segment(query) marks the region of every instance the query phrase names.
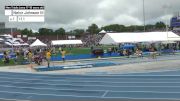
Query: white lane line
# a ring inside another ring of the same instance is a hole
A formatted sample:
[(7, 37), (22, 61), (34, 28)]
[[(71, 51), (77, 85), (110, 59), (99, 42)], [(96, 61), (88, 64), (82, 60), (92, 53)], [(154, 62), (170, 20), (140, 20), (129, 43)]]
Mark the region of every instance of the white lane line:
[[(102, 91), (103, 92), (107, 90), (108, 89), (102, 90), (93, 90), (89, 89), (85, 90), (81, 90), (77, 88), (75, 89), (65, 89), (51, 88), (43, 88), (29, 87), (22, 87), (12, 86), (4, 85), (0, 85), (0, 87), (12, 88), (23, 89), (27, 89), (42, 90), (48, 90), (61, 91), (59, 90), (63, 91), (67, 90), (65, 91), (83, 91), (81, 92), (87, 91), (88, 92), (89, 91), (94, 92), (92, 91), (97, 92), (101, 92)], [(133, 87), (135, 86), (131, 87), (127, 86), (126, 88), (145, 88), (143, 87)], [(138, 91), (141, 92), (161, 92), (159, 91)], [(109, 93), (110, 91), (113, 92), (119, 92), (121, 91), (116, 91), (109, 89), (108, 88)], [(161, 87), (150, 87), (153, 88), (166, 88), (168, 87), (163, 87), (159, 86)], [(180, 86), (178, 87), (171, 86), (168, 88), (180, 88)], [(125, 92), (137, 92), (135, 91), (122, 91)], [(118, 87), (125, 88), (124, 86), (120, 86)], [(96, 87), (95, 85), (94, 87)], [(147, 86), (146, 88), (148, 88)], [(172, 93), (174, 93), (173, 91)], [(177, 91), (176, 93), (178, 93)]]
[(180, 101), (180, 98), (156, 98), (158, 97), (154, 98), (152, 98), (146, 97), (148, 98), (144, 97), (145, 98), (141, 97), (141, 98), (136, 97), (138, 98), (128, 97), (104, 97), (104, 99), (118, 99), (131, 100), (149, 100), (147, 101), (151, 100), (155, 101), (153, 100), (163, 100), (167, 101), (165, 100), (169, 101), (174, 100), (172, 101), (176, 100), (174, 101)]
[(4, 93), (13, 94), (18, 94), (27, 95), (31, 95), (33, 98), (33, 95), (38, 96), (51, 96), (64, 97), (77, 97), (88, 98), (86, 97), (95, 98), (100, 98), (100, 96), (86, 96), (72, 95), (62, 95), (52, 94), (48, 94), (36, 93), (32, 93), (18, 92), (14, 92), (4, 91), (0, 91), (0, 93)]
[[(72, 95), (64, 95), (50, 94), (44, 94), (40, 93), (42, 94), (38, 93), (32, 93), (18, 92), (14, 92), (4, 91), (0, 91), (0, 93), (3, 93), (16, 94), (31, 95), (33, 98), (33, 95), (38, 96), (50, 96), (54, 97), (52, 96), (65, 97), (75, 97), (88, 98), (86, 97), (93, 98), (101, 98), (103, 97), (101, 96), (86, 96)], [(176, 93), (178, 92), (146, 92), (149, 93), (154, 93), (159, 94), (157, 93), (162, 94), (180, 94), (180, 92)], [(105, 96), (103, 98), (131, 98), (129, 97), (105, 97)], [(142, 91), (143, 92), (132, 92), (128, 91), (130, 92), (122, 92), (123, 93), (147, 93)], [(150, 99), (154, 99), (152, 98), (147, 98)], [(162, 98), (158, 98), (156, 99), (160, 99)], [(106, 95), (104, 93), (102, 94)], [(121, 92), (117, 92), (120, 93), (121, 93)], [(178, 98), (173, 98), (176, 99)], [(136, 99), (135, 97), (134, 99)], [(137, 99), (139, 99), (138, 97)], [(145, 97), (144, 99), (146, 99)], [(164, 99), (163, 97), (162, 99)]]
[[(29, 81), (31, 80), (27, 80), (23, 79), (25, 80), (19, 82), (15, 81), (6, 81), (7, 79), (4, 81), (0, 81), (1, 83), (5, 82), (14, 83), (12, 82), (16, 83), (20, 83), (33, 84), (31, 83), (36, 84), (49, 84), (53, 85), (54, 84), (54, 85), (58, 85), (64, 83), (65, 84), (80, 85), (80, 84), (72, 84), (75, 83), (81, 83), (81, 84), (86, 83), (96, 83), (97, 84), (98, 83), (111, 84), (111, 82), (107, 83), (109, 82), (101, 82), (95, 81), (93, 82), (89, 81), (85, 82), (87, 81), (77, 82), (72, 82), (74, 81), (70, 82), (72, 81), (60, 80), (46, 81), (41, 80), (43, 81), (39, 80), (40, 81), (36, 80), (39, 82), (43, 82), (45, 83), (40, 83)], [(167, 82), (154, 82), (154, 81), (151, 83), (148, 82), (150, 81), (146, 82), (114, 82), (114, 84), (119, 84), (132, 83), (143, 84), (141, 83), (148, 84), (146, 83), (153, 84), (162, 83), (173, 84), (177, 84), (180, 82), (175, 82), (171, 81)], [(50, 82), (54, 82), (56, 83), (51, 84), (53, 83)], [(16, 80), (20, 80), (18, 79), (17, 79)], [(12, 79), (14, 80), (16, 79)]]
[[(84, 78), (89, 79), (96, 79), (96, 77), (110, 77), (106, 79), (113, 79), (113, 77), (115, 77), (114, 79), (116, 79), (118, 77), (135, 77), (133, 76), (138, 77), (157, 77), (155, 76), (164, 77), (168, 77), (166, 76), (171, 77), (179, 77), (180, 75), (168, 75), (170, 74), (166, 75), (156, 75), (158, 74), (153, 75), (149, 74), (149, 76), (148, 73), (155, 73), (157, 72), (140, 72), (139, 76), (138, 74), (134, 74), (133, 72), (131, 73), (122, 74), (116, 75), (104, 75), (106, 74), (100, 75), (90, 75), (86, 74), (82, 75), (84, 74), (78, 75), (74, 75), (74, 78), (73, 75), (48, 75), (50, 74), (44, 75), (40, 75), (42, 74), (36, 75), (30, 74), (29, 76), (28, 72), (26, 76), (26, 74), (21, 75), (21, 73), (17, 74), (10, 73), (6, 74), (0, 74), (0, 76), (5, 76), (16, 77), (31, 76), (35, 78), (38, 77), (40, 78), (45, 77), (57, 79), (60, 78), (68, 79), (66, 78), (81, 79), (86, 79)], [(162, 73), (164, 72), (168, 72), (169, 71), (162, 71), (163, 72), (158, 71), (156, 71)], [(148, 74), (143, 75), (140, 74), (143, 73), (147, 73)], [(60, 76), (58, 77), (55, 76)], [(87, 77), (92, 77), (90, 78)], [(170, 70), (169, 73), (170, 72), (171, 72)], [(174, 72), (176, 72), (175, 70)], [(138, 71), (137, 73), (139, 73)], [(10, 75), (11, 74), (13, 75)]]
[(0, 98), (0, 100), (13, 101), (29, 101), (31, 100), (27, 100), (15, 99), (10, 99), (4, 98)]
[[(44, 79), (29, 79), (29, 78), (26, 78), (24, 77), (24, 78), (10, 78), (10, 77), (0, 77), (0, 79), (10, 79), (10, 80), (14, 80), (17, 79), (17, 80), (38, 80), (38, 81), (44, 81), (45, 80), (45, 81), (71, 81), (74, 80), (74, 81), (82, 81), (85, 82), (85, 81), (82, 80), (87, 80), (88, 81), (94, 80), (94, 82), (99, 82), (100, 80), (99, 80), (100, 78), (96, 79), (94, 78), (93, 79), (89, 79), (89, 80), (86, 79), (84, 78), (84, 79), (72, 79), (72, 78), (70, 78), (69, 79), (67, 78), (63, 80), (60, 78), (59, 79), (57, 78), (58, 80), (50, 80), (51, 78), (48, 78), (46, 79), (44, 78)], [(176, 81), (179, 80), (179, 78), (168, 78), (166, 79), (166, 78), (114, 78), (114, 79), (111, 79), (111, 78), (106, 78), (102, 80), (107, 81), (107, 80), (146, 80), (147, 81), (147, 80), (170, 80), (170, 81), (176, 80)], [(59, 79), (61, 79), (61, 80), (59, 80)]]
[(109, 93), (154, 93), (159, 94), (157, 93), (164, 94), (180, 94), (180, 92), (168, 92), (154, 91), (109, 91)]
[(0, 79), (4, 79), (17, 80), (44, 80), (42, 79), (30, 79), (23, 77), (25, 78), (19, 78), (13, 77), (15, 78), (5, 77), (0, 77)]
[[(98, 76), (96, 77), (101, 76), (113, 76), (111, 77), (115, 76), (117, 77), (118, 76), (128, 75), (135, 76), (144, 75), (142, 76), (151, 75), (149, 74), (153, 75), (155, 72), (156, 74), (155, 75), (158, 76), (162, 76), (167, 75), (167, 71), (169, 74), (169, 71), (170, 73), (171, 71), (173, 76), (175, 74), (173, 72), (177, 72), (180, 73), (180, 68), (177, 68), (173, 70), (162, 70), (164, 69), (160, 70), (155, 70), (157, 71), (153, 70), (141, 72), (133, 72), (121, 73), (117, 74), (119, 73), (114, 74), (116, 73), (101, 74), (96, 74), (98, 75), (94, 74), (92, 75), (94, 76)], [(85, 76), (89, 74), (84, 74), (84, 76)], [(162, 74), (158, 74), (156, 73), (160, 73)], [(89, 75), (90, 77), (91, 75), (92, 74)], [(176, 75), (177, 77), (177, 74)]]
[[(81, 85), (83, 84), (81, 83), (89, 83), (92, 85), (95, 85), (90, 83), (95, 83), (95, 84), (99, 83), (106, 84), (180, 84), (180, 82), (148, 82), (150, 81), (146, 82), (132, 82), (134, 81), (130, 82), (105, 82), (101, 81), (103, 82), (99, 81), (100, 82), (96, 81), (98, 82), (94, 81), (96, 82), (90, 81), (86, 81), (88, 82), (84, 81), (80, 82), (79, 80), (79, 82), (73, 81), (75, 82), (71, 81), (73, 82), (63, 81), (59, 83), (52, 83), (54, 84), (50, 83), (46, 83), (48, 82), (42, 83), (33, 82), (33, 84), (41, 85), (40, 84), (46, 85), (44, 84), (49, 85), (55, 85), (56, 86), (60, 84), (60, 83), (63, 84), (61, 83), (66, 84), (80, 85), (79, 84)], [(20, 81), (16, 82), (18, 81), (12, 81), (14, 82), (10, 81), (2, 80), (4, 81), (0, 81), (0, 85), (2, 83), (14, 83), (12, 84), (19, 83), (32, 84), (32, 82), (27, 80), (26, 82)], [(80, 83), (78, 84), (76, 83)]]
[[(66, 86), (79, 87), (87, 87), (85, 86), (92, 87), (164, 87), (162, 88), (166, 87), (170, 87), (173, 88), (173, 87), (178, 88), (180, 87), (180, 85), (178, 86), (161, 86), (163, 85), (159, 86), (161, 85), (157, 86), (141, 86), (143, 85), (139, 86), (118, 86), (104, 85), (82, 85), (68, 84), (56, 84), (42, 83), (35, 83), (38, 85), (52, 86)], [(9, 83), (14, 84), (22, 83), (32, 85), (32, 83), (20, 82), (15, 82), (17, 83), (13, 82), (15, 83), (11, 82)], [(35, 84), (34, 82), (33, 84)]]
[[(63, 79), (78, 80), (96, 80), (100, 79), (111, 80), (115, 80), (119, 79), (117, 80), (122, 79), (153, 79), (155, 78), (146, 78), (146, 76), (142, 76), (142, 74), (140, 77), (144, 77), (142, 78), (137, 78), (135, 77), (139, 77), (139, 76), (132, 76), (132, 78), (125, 78), (129, 76), (128, 75), (126, 76), (119, 76), (119, 78), (116, 77), (116, 78), (111, 77), (113, 78), (109, 78), (103, 77), (105, 78), (99, 78), (101, 77), (97, 78), (96, 77), (90, 78), (86, 77), (80, 78), (76, 77), (78, 78), (71, 77), (67, 77), (63, 78), (61, 77), (57, 78), (59, 77), (55, 78), (51, 77), (45, 78), (35, 78), (40, 80), (47, 79)], [(27, 77), (19, 77), (11, 76), (13, 77), (4, 76), (0, 76), (0, 78), (13, 78), (11, 79), (16, 78), (14, 79), (19, 78), (25, 78)], [(160, 78), (162, 77), (158, 78), (155, 79), (165, 79), (165, 78)], [(171, 76), (172, 77), (178, 77), (176, 76)], [(30, 78), (34, 78), (36, 77), (32, 77)], [(176, 80), (178, 79), (180, 78), (176, 78)], [(156, 77), (158, 76), (153, 76), (155, 77)], [(167, 77), (171, 77), (169, 76), (167, 76)], [(29, 78), (30, 77), (27, 78), (28, 80)], [(171, 78), (166, 78), (168, 79), (169, 79)], [(151, 77), (152, 77), (152, 76), (148, 76)]]
[(59, 89), (55, 88), (57, 89), (53, 88), (43, 88), (29, 87), (22, 87), (12, 86), (4, 85), (0, 85), (0, 87), (13, 88), (22, 89), (20, 90), (24, 89), (28, 89), (41, 90), (48, 90), (61, 91), (78, 91), (82, 92), (80, 91), (85, 92), (87, 91), (88, 93), (88, 91), (93, 92), (103, 92), (106, 90), (79, 90), (78, 88), (76, 89)]
[[(22, 82), (7, 81), (0, 81), (0, 83), (4, 83), (2, 82), (7, 83), (16, 84), (21, 83), (28, 84), (32, 84), (32, 83), (36, 85), (42, 85), (40, 84), (45, 85), (56, 86), (65, 85), (80, 86), (81, 86), (83, 85), (80, 85), (83, 83), (91, 83), (89, 82), (79, 82), (80, 84), (74, 84), (71, 82), (64, 82), (63, 85), (61, 81), (61, 83), (56, 82), (58, 83), (52, 83), (54, 84), (50, 83), (42, 83), (30, 82), (26, 81), (28, 82), (24, 82), (20, 81)], [(95, 84), (91, 85), (85, 84), (87, 85), (84, 84), (83, 86), (108, 86), (109, 85), (102, 85), (104, 84), (98, 85), (96, 84), (94, 85)], [(165, 82), (155, 82), (153, 83), (154, 82), (150, 83), (149, 84), (153, 84), (163, 83)], [(170, 82), (172, 83), (167, 82), (167, 84), (177, 84), (180, 82), (175, 83), (177, 82)], [(123, 82), (119, 84), (131, 83), (135, 83), (136, 82)], [(138, 83), (136, 84), (141, 84), (144, 83), (142, 84), (147, 84), (149, 83), (147, 82), (148, 83), (144, 82), (140, 82), (142, 83)], [(95, 83), (97, 83), (96, 81)], [(111, 84), (110, 82), (109, 84)], [(178, 85), (177, 87), (179, 87)]]

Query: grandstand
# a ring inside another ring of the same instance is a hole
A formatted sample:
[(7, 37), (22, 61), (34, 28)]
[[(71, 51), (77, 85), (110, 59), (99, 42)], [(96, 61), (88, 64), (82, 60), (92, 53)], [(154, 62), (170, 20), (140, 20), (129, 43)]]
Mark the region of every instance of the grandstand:
[(0, 35), (0, 41), (3, 47), (4, 46), (13, 46), (11, 45), (15, 46), (28, 45), (28, 44), (24, 42), (21, 38), (15, 38), (12, 36), (8, 34), (3, 34), (5, 35)]
[(87, 47), (94, 46), (98, 46), (99, 44), (100, 39), (101, 40), (104, 35), (105, 34), (97, 34), (91, 35), (93, 34), (88, 34), (83, 36), (81, 37), (83, 38), (81, 38), (84, 43), (84, 46)]
[(171, 22), (170, 26), (173, 32), (174, 32), (179, 35), (180, 35), (180, 16), (175, 16), (171, 18)]

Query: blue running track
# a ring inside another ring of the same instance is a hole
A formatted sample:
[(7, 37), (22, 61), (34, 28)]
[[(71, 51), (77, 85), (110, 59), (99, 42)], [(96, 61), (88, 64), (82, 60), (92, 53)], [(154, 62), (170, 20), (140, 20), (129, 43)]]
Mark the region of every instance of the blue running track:
[(63, 100), (69, 100), (73, 99), (80, 100), (84, 99), (89, 100), (105, 100), (112, 99), (117, 100), (124, 99), (123, 101), (132, 101), (130, 100), (138, 101), (147, 99), (152, 100), (172, 101), (176, 100), (180, 100), (180, 71), (170, 71), (161, 73), (160, 72), (152, 73), (136, 73), (132, 74), (102, 75), (54, 75), (36, 74), (14, 73), (0, 72), (0, 100), (18, 100), (16, 101), (23, 100), (35, 100), (33, 101), (40, 100), (44, 101)]

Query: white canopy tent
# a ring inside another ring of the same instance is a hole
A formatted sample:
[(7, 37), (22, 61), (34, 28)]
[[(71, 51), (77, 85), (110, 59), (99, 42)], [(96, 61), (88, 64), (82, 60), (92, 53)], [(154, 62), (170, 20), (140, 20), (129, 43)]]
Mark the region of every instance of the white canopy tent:
[(23, 43), (19, 44), (13, 44), (13, 46), (29, 46), (29, 44), (27, 43)]
[(102, 34), (107, 33), (105, 32), (107, 31), (103, 30), (98, 33)]
[(0, 38), (0, 41), (4, 41), (4, 39)]
[(3, 34), (5, 35), (0, 35), (0, 36), (9, 38), (13, 38), (12, 35), (8, 34)]
[(13, 45), (9, 42), (5, 42), (6, 45), (12, 46)]
[(72, 45), (79, 44), (83, 44), (81, 40), (55, 40), (51, 42), (51, 45)]
[(38, 39), (36, 39), (36, 41), (31, 44), (30, 47), (35, 47), (44, 46), (48, 46), (42, 42)]
[(164, 44), (168, 44), (177, 43), (174, 41), (164, 41), (160, 43)]
[(156, 42), (171, 41), (180, 41), (180, 36), (179, 36), (176, 34), (172, 32), (142, 32), (144, 33), (140, 32), (138, 33), (107, 33), (102, 39), (99, 43), (102, 44), (111, 44), (126, 43), (130, 43), (145, 42)]

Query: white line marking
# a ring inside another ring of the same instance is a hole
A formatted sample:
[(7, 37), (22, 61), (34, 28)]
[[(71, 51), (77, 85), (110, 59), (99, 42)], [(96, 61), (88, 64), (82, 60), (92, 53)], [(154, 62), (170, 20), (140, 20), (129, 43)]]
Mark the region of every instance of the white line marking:
[[(96, 81), (95, 82), (91, 81), (86, 81), (88, 82), (82, 81), (83, 82), (78, 81), (79, 82), (75, 81), (74, 82), (72, 81), (73, 82), (63, 81), (62, 80), (61, 85), (63, 83), (64, 84), (68, 84), (77, 85), (81, 84), (79, 85), (82, 85), (82, 83), (95, 83), (98, 84), (96, 83), (107, 84), (162, 84), (160, 83), (165, 84), (180, 84), (180, 82), (150, 82), (152, 81), (144, 82), (107, 82), (101, 81), (103, 82), (99, 81), (100, 82)], [(13, 83), (14, 84), (19, 83), (32, 84), (32, 82), (27, 80), (27, 82), (25, 82), (19, 81), (21, 82), (13, 81), (14, 82), (10, 81), (2, 80), (4, 81), (0, 81), (0, 83)], [(52, 83), (54, 84), (50, 83), (45, 82), (47, 83), (41, 83), (33, 82), (33, 84), (41, 85), (39, 84), (48, 85), (53, 85), (51, 86), (55, 85), (54, 86), (60, 85), (60, 83)], [(76, 83), (78, 83), (80, 84), (76, 84)], [(75, 83), (75, 84), (72, 84), (74, 83)], [(91, 84), (93, 85), (95, 84)]]
[[(85, 77), (81, 78), (76, 77), (78, 78), (69, 77), (65, 78), (60, 78), (62, 77), (58, 78), (50, 78), (52, 77), (47, 78), (41, 78), (31, 79), (24, 77), (0, 77), (1, 80), (1, 78), (4, 79), (2, 78), (9, 79), (20, 79), (24, 80), (22, 79), (27, 80), (45, 80), (46, 79), (46, 81), (59, 81), (57, 80), (48, 80), (51, 79), (63, 79), (67, 81), (67, 79), (70, 80), (98, 80), (99, 82), (99, 79), (106, 80), (114, 80), (129, 79), (133, 79), (148, 80), (152, 80), (156, 79), (155, 80), (159, 79), (162, 80), (160, 79), (164, 80), (168, 79), (166, 80), (175, 80), (180, 79), (179, 77), (178, 79), (179, 76), (180, 77), (180, 75), (178, 76), (176, 75), (172, 75), (174, 76), (170, 75), (161, 76), (151, 75), (152, 76), (148, 75), (147, 76), (145, 75), (146, 76), (142, 75), (137, 76), (135, 75), (126, 75), (128, 76), (124, 75), (126, 76), (119, 76), (119, 78), (115, 77), (117, 78), (104, 78), (106, 77), (102, 78), (95, 78), (97, 77), (90, 78), (86, 77), (88, 78)], [(149, 77), (156, 77), (156, 78), (147, 78)], [(162, 78), (164, 77), (172, 77), (170, 78)], [(139, 77), (144, 77), (142, 78), (137, 78)], [(177, 78), (171, 78), (173, 77), (177, 77)], [(158, 76), (160, 78), (157, 78)], [(130, 78), (125, 78), (128, 77)]]
[[(12, 73), (5, 75), (7, 74), (0, 74), (0, 79), (2, 76), (6, 76), (14, 78), (14, 77), (18, 78), (16, 77), (21, 78), (21, 77), (26, 78), (23, 76), (30, 76), (34, 78), (39, 77), (37, 78), (42, 79), (46, 77), (49, 78), (57, 79), (59, 78), (66, 79), (70, 78), (68, 79), (96, 79), (102, 77), (106, 78), (104, 79), (117, 79), (117, 77), (123, 78), (124, 77), (133, 77), (131, 78), (138, 77), (145, 77), (143, 78), (150, 77), (158, 77), (156, 76), (163, 77), (179, 77), (180, 75), (156, 75), (158, 74), (154, 75), (149, 75), (147, 74), (150, 73), (154, 73), (156, 72), (141, 72), (138, 74), (137, 74), (132, 73), (134, 72), (130, 73), (115, 75), (87, 75), (89, 74), (85, 75), (74, 75), (74, 78), (73, 75), (54, 75), (55, 76), (59, 76), (57, 77), (52, 77), (53, 75), (44, 75), (38, 74), (40, 75), (32, 75), (34, 74), (30, 75), (26, 74), (22, 75), (21, 74), (20, 72), (18, 76), (18, 74), (14, 74), (13, 76), (13, 72), (11, 76), (10, 74)], [(159, 72), (161, 73), (167, 72), (169, 71), (161, 71), (163, 72)], [(141, 73), (143, 73), (146, 75), (141, 75)], [(107, 78), (104, 77), (109, 77)], [(158, 72), (160, 71), (156, 71)], [(175, 70), (174, 72), (176, 72)], [(146, 74), (144, 73), (148, 73)], [(179, 71), (180, 73), (180, 70)], [(134, 75), (131, 75), (132, 74)]]
[[(109, 83), (107, 84), (111, 83), (109, 84), (116, 83), (180, 83), (180, 82), (173, 82), (174, 80), (178, 81), (175, 79), (173, 80), (171, 79), (166, 80), (168, 81), (164, 80), (159, 81), (158, 79), (158, 82), (154, 81), (151, 81), (155, 79), (153, 79), (143, 82), (139, 81), (141, 82), (137, 82), (131, 81), (133, 82), (126, 82), (128, 81), (124, 82), (123, 81), (121, 82), (113, 82), (99, 81), (77, 81), (63, 80), (48, 80), (50, 81), (46, 80), (47, 81), (36, 79), (25, 79), (15, 78), (17, 79), (13, 79), (14, 80), (21, 80), (29, 82), (31, 82), (32, 85), (32, 81), (31, 80), (41, 81), (48, 82), (54, 82), (52, 81), (57, 82), (63, 83), (61, 82), (72, 83)], [(6, 78), (6, 80), (0, 81), (1, 82), (13, 82), (11, 81), (7, 81), (7, 79), (8, 79), (12, 80), (12, 79), (13, 78)], [(45, 84), (47, 83), (42, 83)]]
[(108, 90), (106, 91), (105, 92), (101, 97), (102, 98), (104, 98), (107, 94), (109, 91)]
[[(37, 85), (41, 85), (54, 86), (92, 86), (96, 87), (94, 86), (103, 87), (180, 87), (180, 86), (130, 86), (132, 85), (128, 86), (117, 86), (103, 85), (91, 85), (85, 84), (87, 85), (75, 84), (64, 84), (60, 83), (62, 84), (56, 83), (58, 84), (44, 83), (33, 83), (33, 84)], [(32, 85), (32, 83), (32, 82), (27, 83), (29, 82), (18, 82), (4, 81), (0, 81), (2, 83), (3, 82), (8, 84), (12, 83), (10, 84), (18, 84), (19, 83)], [(178, 83), (174, 82), (167, 82), (167, 84), (176, 84), (174, 83), (178, 84), (179, 82)], [(135, 82), (123, 82), (121, 83), (120, 81), (121, 84), (126, 83), (137, 83)], [(163, 82), (154, 82), (155, 84), (158, 83), (165, 83)], [(141, 82), (147, 84), (148, 84), (148, 81), (147, 83), (145, 82)], [(153, 84), (153, 82), (152, 82), (149, 84)], [(139, 84), (141, 83), (136, 82)]]
[(109, 93), (156, 93), (167, 94), (171, 93), (175, 94), (179, 94), (180, 92), (166, 92), (154, 91), (156, 92), (152, 91), (109, 91)]
[(64, 90), (69, 91), (81, 91), (79, 92), (83, 91), (82, 92), (86, 91), (89, 92), (87, 91), (96, 92), (103, 92), (107, 90), (86, 90), (72, 89), (61, 89), (47, 88), (43, 88), (29, 87), (22, 87), (12, 86), (2, 85), (4, 86), (0, 85), (2, 87), (13, 88), (22, 89), (20, 90), (24, 89), (28, 89), (41, 90), (49, 90), (60, 91), (58, 90), (66, 91)]
[[(168, 80), (168, 82), (164, 80), (158, 81), (157, 82), (155, 81), (150, 80), (142, 82), (141, 81), (139, 82), (133, 82), (135, 81), (129, 82), (126, 81), (122, 82), (124, 81), (120, 82), (112, 82), (98, 81), (81, 81), (83, 82), (79, 81), (68, 81), (64, 80), (54, 81), (55, 80), (51, 81), (40, 80), (37, 82), (46, 82), (46, 83), (39, 83), (33, 82), (33, 84), (47, 84), (51, 83), (50, 84), (52, 84), (52, 83), (52, 82), (56, 82), (57, 83), (53, 83), (53, 84), (54, 84), (58, 83), (56, 84), (63, 83), (82, 83), (80, 84), (85, 83), (97, 83), (95, 84), (100, 83), (112, 84), (116, 84), (131, 83), (151, 83), (149, 84), (153, 83), (151, 84), (156, 83), (171, 83), (169, 84), (173, 83), (180, 83), (180, 82), (178, 82), (176, 79), (177, 82), (172, 81), (174, 80)], [(7, 80), (0, 81), (1, 83), (6, 82), (11, 82), (9, 83), (13, 82), (12, 83), (14, 82), (15, 83), (18, 79), (14, 79), (12, 80), (17, 80), (15, 81), (10, 81), (6, 79)], [(20, 84), (22, 82), (23, 83), (27, 83), (26, 82), (29, 83), (29, 81), (32, 85), (32, 81), (28, 80), (23, 80), (20, 82)], [(19, 83), (19, 82), (16, 82), (18, 83)], [(23, 81), (25, 82), (23, 82), (22, 81)], [(48, 83), (47, 82), (50, 82)]]
[[(29, 87), (22, 87), (12, 86), (4, 85), (0, 85), (2, 87), (12, 88), (23, 89), (32, 89), (36, 90), (34, 89), (39, 90), (52, 90), (56, 91), (60, 90), (64, 91), (63, 90), (70, 91), (74, 90), (72, 91), (93, 91), (91, 92), (95, 91), (93, 92), (99, 92), (104, 91), (102, 92), (106, 91), (106, 89), (104, 90), (90, 90), (92, 89), (88, 90), (90, 89), (84, 90), (79, 90), (78, 88), (74, 89), (64, 89), (50, 88), (43, 88)], [(130, 86), (117, 86), (119, 87), (126, 88), (124, 87), (129, 88), (143, 88), (143, 86), (138, 87), (136, 86), (128, 87)], [(167, 88), (167, 85), (166, 87), (158, 86), (160, 87), (154, 86), (156, 87), (152, 86), (146, 86), (147, 89), (148, 87), (155, 88)], [(158, 91), (138, 91), (141, 92), (160, 92)], [(180, 85), (179, 87), (171, 86), (168, 88), (180, 88)], [(109, 89), (108, 91), (111, 92), (109, 91), (114, 92), (121, 92), (119, 91), (114, 91)], [(125, 92), (137, 92), (135, 91), (122, 91)], [(92, 86), (95, 87), (97, 86)], [(172, 93), (174, 93), (173, 91)], [(178, 93), (177, 91), (176, 93)]]
[(134, 100), (171, 100), (169, 101), (174, 100), (175, 100), (179, 101), (180, 99), (180, 98), (147, 98), (149, 97), (145, 98), (140, 98), (126, 97), (104, 97), (104, 99), (121, 99)]
[(18, 94), (29, 95), (34, 96), (32, 95), (41, 96), (52, 96), (65, 97), (84, 97), (82, 98), (87, 97), (96, 98), (100, 98), (100, 96), (81, 96), (77, 95), (79, 96), (75, 95), (64, 95), (50, 94), (46, 94), (34, 93), (30, 93), (18, 92), (14, 92), (4, 91), (0, 91), (0, 93), (5, 93), (14, 94)]
[(13, 101), (11, 100), (16, 101), (29, 101), (31, 100), (26, 100), (14, 99), (10, 99), (4, 98), (0, 98), (0, 100)]
[[(15, 92), (1, 91), (0, 92), (3, 93), (16, 94), (21, 94), (30, 95), (34, 96), (32, 95), (39, 96), (52, 96), (65, 97), (76, 97), (87, 98), (85, 97), (92, 98), (103, 98), (100, 96), (83, 96), (69, 95), (64, 95), (50, 94), (44, 94), (34, 93), (30, 93), (16, 92)], [(122, 99), (120, 98), (131, 99), (172, 99), (170, 100), (175, 99), (179, 100), (180, 98), (138, 98), (124, 97), (102, 97), (107, 99), (108, 98), (115, 98)], [(180, 93), (175, 93), (178, 94)], [(144, 93), (143, 91), (142, 93)], [(168, 92), (167, 94), (169, 94)]]

